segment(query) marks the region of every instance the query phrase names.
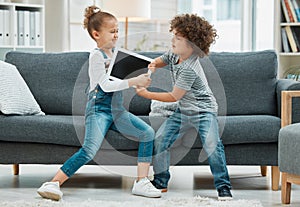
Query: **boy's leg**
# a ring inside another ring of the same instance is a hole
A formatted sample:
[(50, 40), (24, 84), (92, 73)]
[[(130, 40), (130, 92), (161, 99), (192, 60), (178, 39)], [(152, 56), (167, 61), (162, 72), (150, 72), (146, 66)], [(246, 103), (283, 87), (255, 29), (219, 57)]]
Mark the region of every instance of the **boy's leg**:
[(221, 140), (220, 140), (218, 128), (218, 123), (215, 114), (211, 113), (202, 113), (198, 115), (199, 117), (198, 123), (193, 123), (198, 125), (198, 132), (200, 136), (203, 146), (205, 153), (200, 153), (199, 160), (203, 160), (208, 159), (209, 165), (210, 163), (210, 168), (214, 177), (214, 184), (217, 189), (224, 187), (231, 189), (231, 185), (226, 164), (226, 160), (225, 156), (224, 147)]
[(169, 169), (170, 165), (170, 148), (179, 136), (182, 121), (181, 120), (181, 112), (175, 112), (164, 122), (158, 130), (154, 142), (154, 154), (153, 159), (154, 179), (152, 182), (158, 189), (167, 189), (168, 184), (170, 177)]

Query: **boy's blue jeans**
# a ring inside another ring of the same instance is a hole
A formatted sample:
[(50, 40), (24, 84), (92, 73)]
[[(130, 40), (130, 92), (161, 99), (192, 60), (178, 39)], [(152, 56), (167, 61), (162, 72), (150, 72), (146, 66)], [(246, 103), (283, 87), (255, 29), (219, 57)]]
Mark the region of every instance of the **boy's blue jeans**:
[(226, 186), (231, 190), (231, 186), (227, 168), (223, 144), (219, 136), (218, 125), (215, 113), (205, 112), (194, 115), (196, 114), (185, 114), (181, 113), (180, 109), (177, 109), (163, 124), (159, 129), (155, 136), (154, 147), (153, 166), (155, 175), (154, 176), (154, 180), (155, 184), (162, 188), (167, 188), (168, 182), (170, 178), (169, 168), (170, 164), (170, 148), (174, 142), (184, 134), (189, 128), (194, 127), (197, 131), (199, 135), (205, 151), (206, 157), (201, 157), (202, 159), (207, 157), (212, 174), (214, 178), (214, 184), (217, 190), (221, 187)]
[(153, 143), (155, 132), (148, 124), (136, 116), (128, 112), (123, 106), (123, 100), (121, 92), (108, 93), (104, 92), (98, 85), (97, 88), (89, 93), (88, 102), (86, 106), (85, 119), (85, 135), (84, 142), (81, 148), (62, 165), (61, 169), (69, 178), (81, 167), (93, 159), (99, 149), (106, 134), (109, 129), (122, 133), (125, 136), (135, 137), (139, 139), (138, 158), (138, 162), (145, 162), (149, 163), (152, 161)]

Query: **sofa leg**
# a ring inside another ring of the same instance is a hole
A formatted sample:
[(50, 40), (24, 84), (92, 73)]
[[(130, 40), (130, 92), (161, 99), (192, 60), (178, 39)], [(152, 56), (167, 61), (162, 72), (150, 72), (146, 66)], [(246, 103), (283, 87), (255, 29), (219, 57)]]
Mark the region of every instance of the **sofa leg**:
[(267, 174), (267, 166), (260, 166), (261, 170), (261, 174), (264, 178)]
[(13, 174), (15, 175), (19, 175), (19, 164), (13, 164)]
[(278, 191), (279, 186), (280, 174), (279, 167), (277, 166), (271, 166), (271, 175), (272, 173), (271, 178), (272, 182), (271, 186), (272, 184), (272, 190), (274, 191)]
[(281, 189), (281, 198), (282, 204), (288, 204), (290, 203), (291, 191), (291, 183), (289, 183), (287, 179), (288, 175), (288, 174), (283, 172), (282, 174)]

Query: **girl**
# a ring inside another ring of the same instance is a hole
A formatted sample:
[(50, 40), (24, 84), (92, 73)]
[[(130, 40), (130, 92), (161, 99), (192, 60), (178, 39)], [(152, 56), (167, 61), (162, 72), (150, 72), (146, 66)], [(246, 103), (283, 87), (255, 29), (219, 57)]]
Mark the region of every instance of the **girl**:
[(100, 147), (105, 135), (109, 129), (115, 130), (127, 136), (139, 137), (138, 162), (137, 172), (138, 176), (134, 183), (132, 190), (132, 194), (148, 197), (161, 197), (161, 192), (153, 186), (147, 177), (152, 156), (153, 146), (153, 142), (155, 134), (153, 129), (143, 121), (134, 115), (130, 113), (123, 107), (121, 90), (127, 89), (132, 86), (142, 87), (146, 87), (150, 85), (151, 81), (147, 74), (125, 80), (111, 81), (106, 73), (108, 65), (118, 38), (118, 24), (117, 20), (112, 14), (101, 11), (97, 6), (90, 6), (85, 9), (85, 14), (84, 25), (92, 39), (96, 42), (97, 46), (90, 54), (89, 59), (89, 68), (90, 88), (85, 115), (85, 135), (84, 142), (80, 150), (66, 161), (50, 182), (45, 182), (37, 191), (42, 197), (54, 200), (60, 200), (63, 194), (60, 190), (60, 186), (68, 179), (82, 166), (92, 160)]

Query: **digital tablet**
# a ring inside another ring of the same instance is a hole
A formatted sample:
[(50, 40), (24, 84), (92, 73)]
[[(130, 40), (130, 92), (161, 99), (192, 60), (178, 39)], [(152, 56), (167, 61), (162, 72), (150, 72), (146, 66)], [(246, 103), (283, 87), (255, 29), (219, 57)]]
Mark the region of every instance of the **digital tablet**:
[(154, 59), (149, 58), (147, 57), (133, 52), (122, 48), (115, 48), (113, 56), (108, 69), (108, 75), (111, 77), (109, 78), (113, 80), (120, 79), (118, 80), (128, 79), (146, 73), (151, 74), (151, 72), (148, 68), (149, 63), (151, 63)]

